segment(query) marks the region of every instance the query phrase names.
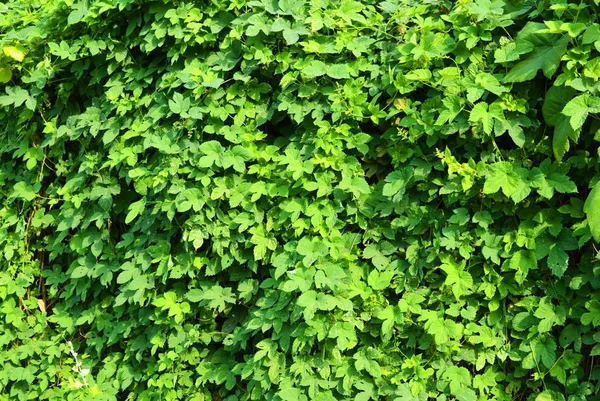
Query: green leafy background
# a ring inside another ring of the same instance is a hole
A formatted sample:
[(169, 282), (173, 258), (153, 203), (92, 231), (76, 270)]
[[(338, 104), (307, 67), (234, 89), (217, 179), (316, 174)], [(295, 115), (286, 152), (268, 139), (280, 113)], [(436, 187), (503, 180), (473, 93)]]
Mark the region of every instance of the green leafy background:
[(547, 1), (279, 0), (7, 0), (0, 9), (0, 400), (112, 400), (267, 401), (597, 400), (600, 387), (600, 269), (596, 244), (600, 239), (600, 166), (598, 159), (600, 96), (600, 8), (596, 1)]

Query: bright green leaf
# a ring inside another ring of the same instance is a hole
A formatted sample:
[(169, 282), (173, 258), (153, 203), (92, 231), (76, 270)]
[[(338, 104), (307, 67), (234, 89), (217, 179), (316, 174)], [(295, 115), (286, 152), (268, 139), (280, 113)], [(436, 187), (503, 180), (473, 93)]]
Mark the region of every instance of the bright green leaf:
[(587, 222), (591, 232), (596, 242), (600, 242), (600, 183), (597, 183), (589, 194), (585, 202), (583, 209), (586, 215)]

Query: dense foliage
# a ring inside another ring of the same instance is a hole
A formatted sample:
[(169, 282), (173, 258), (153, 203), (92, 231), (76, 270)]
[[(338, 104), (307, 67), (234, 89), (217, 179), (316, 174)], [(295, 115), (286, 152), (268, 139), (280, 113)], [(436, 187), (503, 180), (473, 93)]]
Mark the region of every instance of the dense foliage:
[(338, 400), (579, 401), (600, 399), (600, 266), (595, 243), (600, 240), (600, 123), (600, 30), (598, 1), (408, 0), (365, 1), (349, 0), (9, 0), (0, 6), (0, 400), (40, 400), (333, 401)]

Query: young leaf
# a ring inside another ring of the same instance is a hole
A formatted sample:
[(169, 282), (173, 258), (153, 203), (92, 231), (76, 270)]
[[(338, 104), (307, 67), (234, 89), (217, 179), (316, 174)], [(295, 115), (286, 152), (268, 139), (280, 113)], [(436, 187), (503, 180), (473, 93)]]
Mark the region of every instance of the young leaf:
[(6, 46), (2, 48), (5, 55), (14, 59), (15, 60), (20, 62), (24, 60), (25, 55), (24, 51), (23, 51), (18, 48), (14, 46)]

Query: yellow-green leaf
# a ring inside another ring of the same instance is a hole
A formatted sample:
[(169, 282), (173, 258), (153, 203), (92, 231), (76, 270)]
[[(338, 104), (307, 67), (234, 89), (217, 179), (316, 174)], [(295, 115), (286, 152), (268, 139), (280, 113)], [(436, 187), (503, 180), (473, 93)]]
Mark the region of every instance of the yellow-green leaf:
[(10, 69), (8, 68), (0, 68), (0, 83), (5, 83), (9, 82), (12, 76), (12, 73)]
[(3, 50), (4, 54), (20, 62), (24, 60), (25, 53), (16, 47), (12, 46), (7, 46), (2, 48), (4, 49)]

